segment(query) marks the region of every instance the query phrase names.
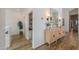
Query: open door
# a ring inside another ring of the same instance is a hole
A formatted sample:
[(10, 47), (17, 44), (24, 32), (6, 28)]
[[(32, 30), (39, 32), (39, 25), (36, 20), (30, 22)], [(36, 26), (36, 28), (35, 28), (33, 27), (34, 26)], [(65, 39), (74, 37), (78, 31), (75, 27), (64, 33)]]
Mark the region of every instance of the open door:
[(69, 14), (69, 29), (70, 33), (72, 30), (74, 33), (78, 33), (78, 8), (74, 8), (76, 9), (71, 10)]
[(74, 32), (78, 32), (78, 14), (74, 14), (76, 15), (70, 15), (70, 29), (69, 29), (71, 32), (72, 28)]

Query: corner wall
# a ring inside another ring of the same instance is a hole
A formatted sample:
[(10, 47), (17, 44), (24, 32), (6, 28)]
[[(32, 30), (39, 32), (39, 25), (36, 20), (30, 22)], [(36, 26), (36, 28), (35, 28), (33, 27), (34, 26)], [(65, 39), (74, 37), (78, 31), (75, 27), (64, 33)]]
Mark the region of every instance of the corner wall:
[(69, 13), (68, 8), (63, 8), (62, 12), (63, 12), (64, 26), (65, 32), (69, 32)]
[(40, 46), (45, 43), (44, 32), (45, 28), (46, 28), (45, 24), (46, 20), (46, 13), (49, 13), (49, 9), (43, 8), (35, 8), (37, 9), (33, 9), (33, 34), (32, 39), (33, 37), (32, 44), (32, 48), (36, 48)]

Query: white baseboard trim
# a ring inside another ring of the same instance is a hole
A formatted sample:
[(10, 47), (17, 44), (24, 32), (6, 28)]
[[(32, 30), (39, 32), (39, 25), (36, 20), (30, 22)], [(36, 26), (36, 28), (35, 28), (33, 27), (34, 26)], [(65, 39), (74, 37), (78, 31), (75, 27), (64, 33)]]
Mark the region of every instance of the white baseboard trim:
[(4, 47), (0, 47), (0, 50), (8, 50)]
[(32, 46), (33, 49), (35, 49), (45, 44), (45, 42), (44, 42), (40, 44), (35, 46), (36, 47)]

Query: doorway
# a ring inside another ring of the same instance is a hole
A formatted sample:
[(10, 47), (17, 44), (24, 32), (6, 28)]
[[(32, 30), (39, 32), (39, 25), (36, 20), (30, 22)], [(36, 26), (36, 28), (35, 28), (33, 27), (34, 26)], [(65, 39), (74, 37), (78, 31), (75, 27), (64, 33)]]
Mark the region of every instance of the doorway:
[(78, 9), (75, 9), (71, 11), (69, 15), (69, 32), (74, 31), (72, 32), (78, 33)]
[(32, 40), (32, 35), (33, 25), (32, 27), (33, 23), (33, 13), (31, 11), (29, 14), (29, 39)]
[[(29, 34), (29, 30), (32, 30), (31, 28), (29, 28), (30, 25), (28, 24), (31, 23), (31, 22), (28, 21), (29, 20), (29, 18), (31, 19), (31, 17), (32, 15), (28, 13), (28, 15), (29, 17), (26, 16), (26, 14), (25, 13), (21, 12), (22, 9), (19, 9), (20, 11), (16, 12), (15, 14), (20, 13), (17, 15), (16, 16), (21, 15), (21, 16), (19, 16), (19, 18), (13, 17), (13, 15), (11, 15), (12, 16), (12, 18), (16, 18), (16, 20), (14, 20), (13, 19), (11, 20), (13, 22), (10, 24), (11, 25), (11, 42), (10, 43), (11, 43), (10, 47), (7, 48), (8, 50), (27, 50), (27, 49), (31, 49), (32, 46), (32, 44), (31, 44), (31, 40), (28, 40), (29, 35), (31, 36), (32, 34), (31, 35)], [(23, 9), (25, 11), (25, 9)], [(23, 14), (24, 16), (22, 16)], [(28, 20), (26, 20), (28, 18)], [(13, 30), (15, 30), (14, 32)], [(16, 10), (16, 9), (15, 9)], [(27, 11), (27, 10), (26, 10)], [(13, 11), (12, 11), (13, 12)], [(15, 12), (15, 11), (14, 11)], [(13, 14), (13, 13), (12, 13)], [(26, 18), (27, 17), (27, 18)], [(12, 26), (13, 25), (13, 26)], [(31, 32), (32, 33), (32, 32)], [(26, 35), (27, 34), (27, 35)]]
[(76, 15), (70, 15), (70, 31), (73, 29), (74, 32), (78, 32), (78, 14), (74, 14)]

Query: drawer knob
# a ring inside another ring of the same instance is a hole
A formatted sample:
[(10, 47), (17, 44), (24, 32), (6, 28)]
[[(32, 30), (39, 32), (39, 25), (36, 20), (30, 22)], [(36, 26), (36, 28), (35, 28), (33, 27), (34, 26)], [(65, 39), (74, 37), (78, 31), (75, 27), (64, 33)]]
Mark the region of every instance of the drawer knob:
[(8, 34), (8, 31), (6, 31), (5, 34)]
[(52, 36), (55, 37), (55, 35)]
[(60, 32), (59, 34), (61, 34)]

